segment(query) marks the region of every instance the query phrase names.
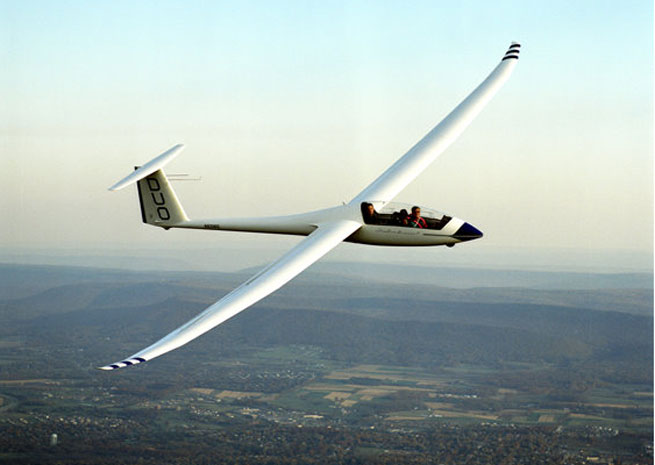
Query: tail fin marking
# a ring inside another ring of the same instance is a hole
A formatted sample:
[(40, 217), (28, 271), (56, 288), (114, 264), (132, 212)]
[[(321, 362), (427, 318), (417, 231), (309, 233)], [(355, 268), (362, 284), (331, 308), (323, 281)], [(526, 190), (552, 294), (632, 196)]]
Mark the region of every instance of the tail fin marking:
[(189, 220), (178, 198), (163, 171), (159, 169), (146, 177), (138, 181), (137, 183), (142, 219), (144, 223), (163, 227), (172, 226)]

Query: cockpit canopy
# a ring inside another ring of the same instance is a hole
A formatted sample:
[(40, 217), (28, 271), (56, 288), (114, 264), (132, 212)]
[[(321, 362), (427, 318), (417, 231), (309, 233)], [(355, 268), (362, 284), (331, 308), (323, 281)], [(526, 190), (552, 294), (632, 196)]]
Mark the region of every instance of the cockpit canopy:
[[(365, 224), (394, 226), (403, 227), (418, 227), (436, 230), (440, 230), (453, 218), (438, 211), (420, 206), (396, 202), (391, 202), (387, 203), (371, 201), (373, 202), (364, 202), (360, 205), (363, 218)], [(417, 226), (416, 222), (411, 220), (412, 210), (415, 206), (420, 207), (420, 216), (425, 222)], [(375, 205), (385, 205), (378, 210)]]

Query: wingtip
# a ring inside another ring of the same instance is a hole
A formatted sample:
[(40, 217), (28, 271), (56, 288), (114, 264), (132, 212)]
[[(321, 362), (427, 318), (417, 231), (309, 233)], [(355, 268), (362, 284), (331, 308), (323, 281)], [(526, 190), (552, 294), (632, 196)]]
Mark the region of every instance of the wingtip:
[(503, 61), (509, 59), (516, 59), (518, 60), (520, 52), (521, 44), (517, 42), (513, 41), (510, 45), (501, 61)]
[(104, 371), (111, 371), (129, 366), (135, 365), (146, 362), (147, 360), (141, 357), (133, 357), (111, 364), (95, 368)]

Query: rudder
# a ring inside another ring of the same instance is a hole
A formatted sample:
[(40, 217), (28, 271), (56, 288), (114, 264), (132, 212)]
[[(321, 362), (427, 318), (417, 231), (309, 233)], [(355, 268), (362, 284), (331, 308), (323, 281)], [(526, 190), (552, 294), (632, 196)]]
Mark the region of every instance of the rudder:
[(138, 181), (137, 185), (142, 217), (143, 222), (149, 224), (166, 228), (189, 220), (176, 195), (163, 171), (159, 169), (146, 177)]

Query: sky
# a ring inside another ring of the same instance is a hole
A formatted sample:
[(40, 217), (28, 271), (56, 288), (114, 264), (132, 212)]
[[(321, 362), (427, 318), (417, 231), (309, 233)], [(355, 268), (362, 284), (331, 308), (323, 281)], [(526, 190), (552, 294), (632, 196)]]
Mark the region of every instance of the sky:
[(521, 58), (511, 79), (464, 134), (395, 200), (437, 209), (469, 221), (485, 233), (484, 239), (447, 250), (413, 251), (346, 246), (334, 256), (378, 260), (416, 260), (460, 264), (520, 262), (523, 266), (561, 263), (606, 267), (618, 261), (623, 269), (652, 269), (653, 239), (653, 3), (646, 1), (538, 1), (386, 2), (382, 1), (214, 2), (206, 1), (18, 2), (0, 1), (0, 180), (2, 184), (0, 250), (142, 250), (146, 249), (245, 250), (256, 257), (227, 260), (235, 267), (261, 261), (289, 248), (299, 239), (200, 231), (164, 231), (141, 224), (135, 191), (108, 192), (107, 188), (132, 170), (178, 142), (187, 147), (167, 171), (202, 176), (202, 181), (173, 185), (190, 217), (260, 216), (293, 213), (324, 208), (349, 201), (432, 128), (488, 75), (512, 41), (522, 42)]

